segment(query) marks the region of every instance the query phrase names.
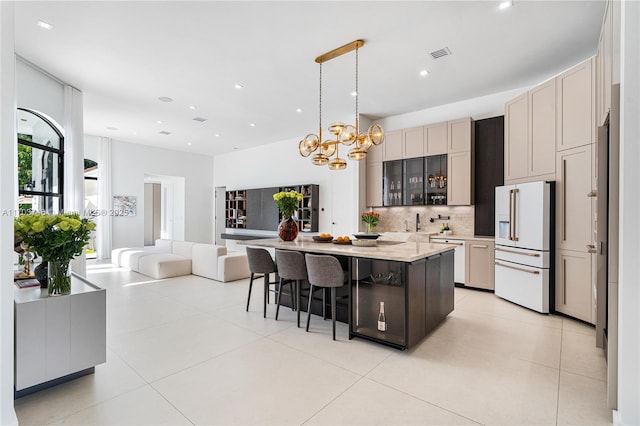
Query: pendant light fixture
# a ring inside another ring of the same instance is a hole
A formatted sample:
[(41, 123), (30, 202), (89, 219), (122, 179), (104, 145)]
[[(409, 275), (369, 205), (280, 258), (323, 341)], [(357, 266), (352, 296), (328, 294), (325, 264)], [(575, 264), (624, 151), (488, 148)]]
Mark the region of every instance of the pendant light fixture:
[[(315, 62), (319, 64), (319, 129), (318, 134), (309, 134), (298, 144), (298, 150), (301, 156), (307, 157), (315, 153), (311, 158), (313, 165), (327, 165), (332, 170), (344, 170), (347, 166), (347, 162), (339, 156), (338, 149), (339, 145), (355, 146), (348, 151), (347, 156), (350, 160), (358, 161), (366, 158), (367, 152), (373, 145), (380, 145), (384, 140), (384, 129), (378, 124), (371, 125), (366, 132), (359, 133), (359, 116), (358, 105), (359, 91), (359, 78), (358, 49), (364, 45), (364, 40), (356, 40), (322, 55), (316, 58)], [(329, 126), (329, 131), (335, 136), (334, 140), (323, 141), (322, 136), (322, 64), (327, 61), (349, 52), (355, 50), (355, 125), (349, 125), (339, 122), (335, 122)]]

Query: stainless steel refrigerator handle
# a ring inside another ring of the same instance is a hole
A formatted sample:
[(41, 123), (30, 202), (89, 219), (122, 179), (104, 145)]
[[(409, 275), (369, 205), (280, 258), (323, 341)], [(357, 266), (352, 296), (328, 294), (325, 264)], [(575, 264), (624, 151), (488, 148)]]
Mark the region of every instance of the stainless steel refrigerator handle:
[(518, 189), (514, 189), (514, 201), (513, 206), (514, 204), (513, 211), (513, 241), (518, 241), (517, 232), (516, 218), (517, 216), (517, 195), (519, 191)]
[(534, 271), (518, 267), (508, 265), (495, 261), (495, 265), (505, 267), (511, 269), (517, 270), (522, 272), (526, 272), (528, 273), (537, 275), (541, 273), (535, 269)]
[(540, 257), (540, 254), (538, 253), (525, 253), (513, 250), (509, 250), (501, 248), (495, 248), (496, 251), (500, 251), (510, 253), (516, 254), (533, 257)]

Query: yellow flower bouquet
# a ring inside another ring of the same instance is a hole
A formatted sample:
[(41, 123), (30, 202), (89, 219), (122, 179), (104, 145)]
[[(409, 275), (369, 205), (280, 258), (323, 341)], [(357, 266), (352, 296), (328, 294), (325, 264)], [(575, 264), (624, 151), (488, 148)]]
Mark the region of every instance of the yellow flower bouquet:
[(295, 190), (279, 192), (273, 195), (275, 201), (279, 210), (282, 214), (283, 218), (290, 218), (297, 209), (300, 201), (303, 199), (303, 195)]
[(81, 218), (77, 213), (69, 214), (46, 215), (42, 214), (29, 214), (17, 216), (14, 221), (14, 233), (18, 236), (45, 260), (49, 262), (49, 294), (68, 294), (70, 290), (69, 262), (76, 256), (81, 255), (83, 250), (90, 238), (91, 231), (95, 229), (95, 224), (85, 218)]

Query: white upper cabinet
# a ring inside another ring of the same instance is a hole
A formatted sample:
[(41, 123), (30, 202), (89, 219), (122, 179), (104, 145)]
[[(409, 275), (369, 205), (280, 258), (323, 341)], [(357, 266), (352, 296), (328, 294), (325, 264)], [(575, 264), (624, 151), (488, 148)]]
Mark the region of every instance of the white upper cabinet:
[(403, 134), (402, 130), (397, 130), (395, 131), (387, 132), (385, 136), (385, 140), (382, 145), (383, 149), (383, 161), (390, 161), (402, 159), (403, 153)]
[(557, 151), (565, 150), (595, 142), (595, 104), (594, 100), (595, 92), (595, 59), (589, 59), (556, 77), (557, 115)]
[(423, 149), (424, 141), (423, 143), (424, 135), (424, 131), (423, 126), (407, 129), (403, 130), (403, 158), (412, 158), (421, 157), (425, 155)]
[(470, 117), (460, 119), (451, 121), (448, 122), (448, 153), (452, 153), (470, 151), (471, 147), (472, 130), (471, 129), (472, 122)]
[(443, 122), (424, 126), (424, 135), (423, 148), (424, 156), (447, 154), (448, 150), (448, 122)]
[(543, 176), (548, 179), (553, 179), (555, 175), (556, 131), (556, 83), (554, 79), (537, 87), (529, 92), (529, 134), (528, 163), (527, 174), (530, 176)]
[(505, 184), (516, 182), (520, 179), (527, 177), (528, 161), (528, 120), (529, 112), (528, 93), (525, 93), (505, 104), (505, 118), (504, 122), (505, 140), (505, 147), (504, 151), (505, 159), (504, 169), (505, 177)]

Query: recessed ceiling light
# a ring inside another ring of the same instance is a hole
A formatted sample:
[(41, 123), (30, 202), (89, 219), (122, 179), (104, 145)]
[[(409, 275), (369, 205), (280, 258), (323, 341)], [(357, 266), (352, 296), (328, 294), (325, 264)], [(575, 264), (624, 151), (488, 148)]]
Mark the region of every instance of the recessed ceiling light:
[(188, 107), (189, 109), (193, 110), (197, 109), (197, 107), (192, 105)]
[(304, 109), (298, 108), (297, 107), (296, 112), (301, 113), (303, 110)]
[(207, 118), (201, 117), (194, 117), (193, 120), (199, 122), (204, 122), (208, 120)]
[(172, 98), (163, 96), (164, 97), (159, 97), (158, 100), (162, 102), (172, 102), (173, 100)]
[(171, 132), (163, 130), (164, 131), (160, 131), (159, 133), (165, 135), (170, 135), (171, 133)]
[(190, 142), (188, 142), (187, 145), (190, 146), (193, 144)]
[(358, 95), (357, 92), (353, 91), (352, 93), (351, 91), (351, 96), (355, 97), (356, 96)]
[(115, 127), (110, 127), (112, 126), (106, 128), (109, 130), (115, 131), (119, 129)]
[(506, 9), (512, 6), (513, 4), (514, 3), (510, 0), (506, 0), (508, 1), (501, 1), (499, 4), (499, 9)]
[(161, 120), (157, 120), (156, 123), (159, 124), (163, 124), (163, 121)]
[(54, 29), (53, 28), (53, 25), (50, 24), (41, 20), (40, 19), (37, 23), (38, 26), (45, 29), (50, 30)]
[(135, 131), (131, 133), (134, 135), (137, 135), (137, 132)]
[(250, 123), (249, 126), (251, 127), (255, 127), (256, 126), (255, 123)]
[(216, 133), (215, 136), (216, 137), (220, 137), (220, 134)]
[(233, 86), (237, 89), (242, 89), (244, 86), (240, 84), (237, 83)]
[(421, 76), (425, 76), (429, 75), (429, 71), (427, 70), (421, 70), (420, 73)]

